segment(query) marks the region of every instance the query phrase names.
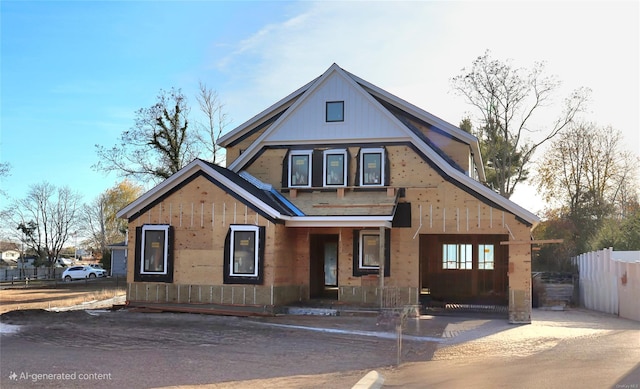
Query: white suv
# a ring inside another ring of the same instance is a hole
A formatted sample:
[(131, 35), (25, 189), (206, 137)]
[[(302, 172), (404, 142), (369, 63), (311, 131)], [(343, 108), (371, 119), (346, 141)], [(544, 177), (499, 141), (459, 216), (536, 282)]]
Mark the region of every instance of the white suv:
[(102, 277), (106, 277), (106, 270), (94, 268), (90, 266), (73, 266), (66, 269), (62, 274), (62, 278), (65, 282), (69, 282), (75, 279), (81, 279)]

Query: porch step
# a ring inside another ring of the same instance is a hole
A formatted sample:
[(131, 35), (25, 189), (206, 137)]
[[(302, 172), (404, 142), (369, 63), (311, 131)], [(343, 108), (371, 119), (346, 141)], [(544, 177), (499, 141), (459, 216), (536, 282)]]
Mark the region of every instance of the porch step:
[(508, 314), (508, 306), (499, 305), (477, 304), (467, 304), (451, 303), (447, 303), (440, 307), (425, 307), (424, 310), (430, 313), (446, 313), (448, 312), (453, 313), (458, 312), (463, 313), (467, 312), (472, 313), (487, 313)]
[(327, 307), (317, 306), (291, 306), (285, 307), (284, 312), (285, 314), (294, 315), (305, 315), (328, 316), (377, 316), (380, 311), (374, 308), (367, 307), (341, 306), (336, 306)]
[(286, 307), (286, 313), (290, 315), (305, 315), (328, 316), (338, 316), (338, 309), (323, 308), (303, 307)]

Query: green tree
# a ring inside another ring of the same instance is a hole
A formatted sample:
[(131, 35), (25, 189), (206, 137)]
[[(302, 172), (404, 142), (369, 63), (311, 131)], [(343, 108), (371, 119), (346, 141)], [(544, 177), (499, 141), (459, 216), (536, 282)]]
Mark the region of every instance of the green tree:
[(563, 244), (546, 244), (541, 246), (539, 250), (534, 252), (534, 257), (532, 265), (532, 270), (537, 271), (572, 271), (571, 258), (579, 253), (576, 247), (574, 237), (578, 228), (571, 220), (563, 216), (560, 212), (556, 211), (548, 210), (545, 215), (544, 220), (536, 228), (533, 233), (534, 238), (542, 240), (547, 239), (563, 239)]
[(602, 226), (598, 231), (590, 243), (591, 250), (597, 250), (612, 247), (616, 250), (623, 251), (633, 251), (640, 250), (640, 206), (636, 210), (630, 213), (623, 220), (615, 219), (609, 219), (604, 221)]
[[(475, 107), (479, 115), (477, 128), (475, 134), (479, 139), (487, 176), (487, 183), (502, 196), (509, 198), (519, 183), (527, 180), (534, 153), (540, 146), (556, 136), (569, 124), (587, 101), (589, 90), (584, 88), (575, 91), (565, 101), (564, 110), (556, 121), (543, 130), (536, 130), (531, 123), (538, 111), (550, 103), (553, 95), (561, 84), (557, 80), (544, 74), (544, 64), (538, 62), (531, 70), (515, 68), (511, 63), (492, 59), (488, 51), (473, 62), (471, 69), (462, 69), (462, 74), (452, 79), (453, 89)], [(525, 135), (531, 132), (542, 132), (542, 140), (534, 141), (528, 139)]]

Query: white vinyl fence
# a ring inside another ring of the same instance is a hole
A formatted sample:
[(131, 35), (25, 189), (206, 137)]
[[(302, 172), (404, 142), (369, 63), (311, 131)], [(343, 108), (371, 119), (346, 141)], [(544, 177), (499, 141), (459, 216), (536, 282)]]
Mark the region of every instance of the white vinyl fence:
[(582, 254), (574, 258), (579, 270), (579, 288), (580, 304), (586, 308), (594, 310), (617, 315), (624, 318), (640, 321), (640, 251), (615, 251), (610, 248), (594, 252)]

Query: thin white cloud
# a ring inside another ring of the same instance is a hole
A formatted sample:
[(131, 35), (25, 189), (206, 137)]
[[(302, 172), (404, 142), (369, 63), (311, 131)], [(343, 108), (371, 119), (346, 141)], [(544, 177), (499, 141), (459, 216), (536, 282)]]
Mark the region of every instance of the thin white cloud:
[[(611, 124), (625, 132), (631, 143), (640, 145), (638, 138), (638, 4), (631, 2), (345, 2), (305, 2), (299, 13), (278, 23), (269, 24), (238, 44), (238, 48), (222, 61), (231, 78), (246, 86), (235, 90), (232, 83), (224, 95), (230, 109), (243, 117), (234, 116), (240, 123), (324, 71), (334, 62), (363, 78), (455, 124), (471, 109), (462, 98), (451, 93), (449, 80), (487, 49), (498, 59), (513, 59), (515, 66), (531, 67), (535, 61), (546, 61), (548, 73), (557, 75), (564, 85), (556, 100), (556, 113), (563, 99), (574, 89), (584, 86), (594, 89), (591, 119), (603, 124)], [(243, 102), (239, 110), (235, 107), (236, 102)]]
[[(640, 154), (638, 77), (640, 44), (638, 3), (633, 2), (361, 2), (303, 2), (299, 14), (264, 27), (238, 44), (238, 48), (220, 63), (241, 88), (231, 81), (224, 95), (232, 117), (239, 124), (323, 72), (334, 62), (347, 70), (456, 125), (463, 117), (474, 113), (462, 98), (452, 93), (449, 81), (465, 67), (470, 67), (474, 59), (489, 49), (494, 57), (503, 60), (512, 59), (514, 66), (530, 68), (536, 61), (545, 61), (548, 75), (556, 75), (563, 85), (546, 117), (538, 118), (539, 129), (552, 122), (560, 111), (562, 101), (574, 89), (585, 86), (593, 89), (590, 113), (584, 118), (622, 130), (632, 150)], [(523, 186), (521, 201), (537, 196), (535, 191)]]

